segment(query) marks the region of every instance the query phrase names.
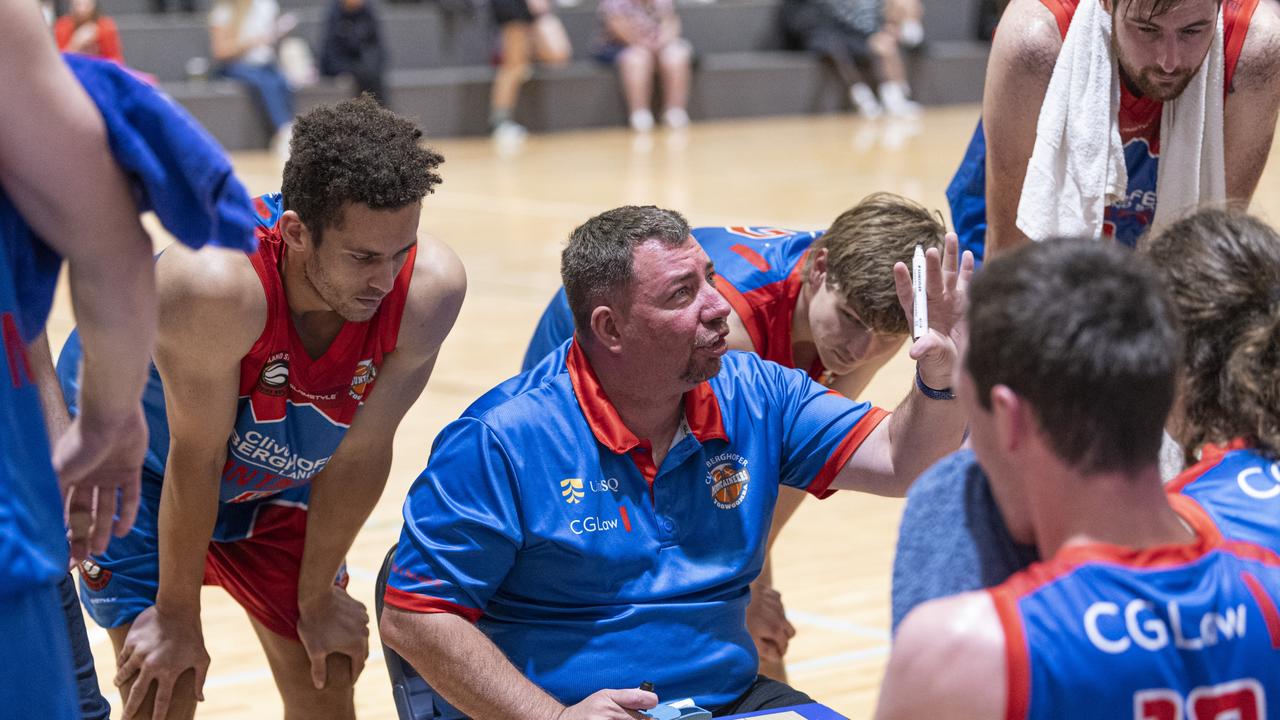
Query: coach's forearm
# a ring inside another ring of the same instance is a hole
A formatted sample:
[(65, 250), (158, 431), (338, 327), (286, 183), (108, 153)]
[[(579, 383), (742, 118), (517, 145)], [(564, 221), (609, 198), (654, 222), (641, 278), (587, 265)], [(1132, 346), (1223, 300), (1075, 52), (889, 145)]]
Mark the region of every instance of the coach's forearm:
[(197, 618), (200, 610), (200, 596), (206, 559), (218, 512), (220, 479), (225, 457), (190, 457), (185, 453), (176, 437), (170, 451), (160, 503), (158, 535), (159, 559), (159, 583), (156, 605), (163, 612)]
[(312, 602), (328, 600), (336, 574), (360, 529), (368, 518), (381, 495), (390, 471), (392, 449), (388, 446), (358, 467), (353, 467), (354, 463), (336, 458), (313, 478), (308, 508), (304, 548), (301, 562), (298, 587), (299, 608), (305, 615)]
[(492, 720), (554, 720), (566, 708), (518, 671), (498, 648), (477, 628), (464, 618), (446, 613), (412, 613), (388, 606), (384, 610), (380, 625), (382, 640), (408, 661), (437, 692), (467, 716)]
[(926, 397), (914, 384), (907, 396), (898, 406), (888, 420), (891, 453), (895, 476), (900, 496), (904, 496), (916, 478), (943, 456), (958, 449), (962, 442), (966, 420), (962, 405), (956, 400), (939, 400)]

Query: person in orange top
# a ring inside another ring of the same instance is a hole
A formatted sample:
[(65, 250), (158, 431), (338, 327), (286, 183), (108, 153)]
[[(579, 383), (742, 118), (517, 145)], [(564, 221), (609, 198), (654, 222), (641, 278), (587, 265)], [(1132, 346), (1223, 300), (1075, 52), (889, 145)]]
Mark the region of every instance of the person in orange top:
[(79, 53), (99, 57), (123, 64), (124, 60), (118, 31), (116, 25), (112, 19), (100, 13), (97, 0), (72, 0), (69, 14), (59, 17), (54, 26), (55, 40), (60, 51)]

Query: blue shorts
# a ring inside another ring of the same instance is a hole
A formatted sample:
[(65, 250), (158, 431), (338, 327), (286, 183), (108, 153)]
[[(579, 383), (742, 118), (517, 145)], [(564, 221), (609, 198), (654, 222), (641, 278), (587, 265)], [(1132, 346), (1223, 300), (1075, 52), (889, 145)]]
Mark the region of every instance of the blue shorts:
[(74, 678), (71, 653), (57, 579), (17, 593), (0, 596), (0, 637), (4, 637), (8, 646), (0, 661), (0, 716), (9, 717), (10, 710), (17, 716), (47, 720), (79, 720), (79, 699)]
[[(298, 578), (305, 538), (310, 484), (255, 500), (237, 503), (221, 503), (204, 570), (204, 584), (221, 586), (259, 623), (282, 637), (296, 639)], [(145, 472), (136, 524), (124, 538), (113, 538), (106, 552), (81, 563), (81, 600), (91, 618), (102, 627), (111, 628), (131, 623), (143, 611), (155, 603), (159, 575), (157, 526), (160, 500), (160, 481)], [(343, 568), (335, 582), (345, 588), (347, 576)]]

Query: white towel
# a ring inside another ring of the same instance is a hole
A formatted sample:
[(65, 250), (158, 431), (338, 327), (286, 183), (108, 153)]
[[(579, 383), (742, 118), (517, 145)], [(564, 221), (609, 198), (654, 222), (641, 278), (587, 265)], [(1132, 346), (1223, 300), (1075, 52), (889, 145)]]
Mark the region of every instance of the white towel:
[[(1106, 206), (1122, 201), (1127, 193), (1128, 178), (1119, 130), (1120, 78), (1111, 43), (1111, 19), (1098, 0), (1081, 0), (1063, 43), (1038, 119), (1036, 141), (1023, 186), (1017, 217), (1017, 227), (1032, 240), (1039, 241), (1055, 237), (1101, 237)], [(1170, 222), (1201, 203), (1225, 200), (1222, 130), (1223, 57), (1222, 18), (1220, 13), (1212, 47), (1205, 62), (1179, 99), (1164, 104), (1161, 133), (1161, 157), (1158, 165), (1156, 226)], [(1199, 172), (1165, 172), (1168, 168), (1199, 168)]]
[[(1224, 148), (1224, 20), (1220, 11), (1212, 45), (1202, 67), (1180, 96), (1172, 101), (1164, 103), (1161, 124), (1161, 146), (1157, 183), (1157, 204), (1152, 229), (1160, 229), (1205, 204), (1220, 204), (1226, 200)], [(1197, 167), (1198, 172), (1188, 170)]]

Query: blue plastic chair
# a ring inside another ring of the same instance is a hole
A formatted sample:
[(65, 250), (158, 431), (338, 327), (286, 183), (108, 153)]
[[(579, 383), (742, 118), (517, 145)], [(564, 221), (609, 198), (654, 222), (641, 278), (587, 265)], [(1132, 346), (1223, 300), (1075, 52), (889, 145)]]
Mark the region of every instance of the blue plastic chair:
[[(390, 677), (395, 705), (400, 720), (467, 720), (465, 716), (439, 697), (415, 669), (392, 649), (382, 644), (385, 663)], [(396, 546), (393, 545), (385, 557), (376, 582), (375, 593), (375, 617), (380, 621), (383, 609), (385, 589)]]

